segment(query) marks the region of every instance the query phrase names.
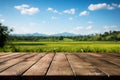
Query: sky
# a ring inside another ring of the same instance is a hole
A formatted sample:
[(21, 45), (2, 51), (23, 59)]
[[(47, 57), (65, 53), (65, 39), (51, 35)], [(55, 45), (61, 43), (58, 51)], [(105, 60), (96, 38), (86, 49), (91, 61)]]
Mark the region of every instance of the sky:
[(0, 0), (0, 23), (9, 27), (10, 29), (11, 27), (14, 31), (11, 33), (18, 34), (37, 33), (50, 34), (54, 34), (58, 33), (67, 32), (77, 34), (82, 34), (82, 35), (99, 33), (103, 33), (107, 31), (109, 31), (120, 30), (120, 0)]

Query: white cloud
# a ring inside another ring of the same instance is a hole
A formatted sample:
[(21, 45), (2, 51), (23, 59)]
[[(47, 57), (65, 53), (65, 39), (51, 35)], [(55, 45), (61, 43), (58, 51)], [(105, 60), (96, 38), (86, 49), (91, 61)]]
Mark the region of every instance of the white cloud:
[(79, 16), (84, 16), (89, 15), (89, 12), (88, 11), (84, 11), (80, 13)]
[(52, 20), (57, 19), (58, 19), (58, 17), (52, 16), (51, 18)]
[(111, 5), (109, 4), (104, 3), (100, 3), (98, 4), (90, 4), (88, 8), (88, 9), (92, 11), (96, 10), (105, 9), (112, 10), (116, 8), (120, 8), (120, 4), (112, 3)]
[(71, 17), (67, 18), (70, 20), (73, 20), (73, 18)]
[(120, 9), (120, 4), (118, 6)]
[(114, 25), (109, 26), (108, 25), (104, 26), (105, 29), (116, 28), (118, 26)]
[(0, 23), (1, 23), (5, 22), (5, 19), (0, 19)]
[(112, 3), (112, 6), (115, 8), (120, 8), (120, 4)]
[(47, 21), (43, 21), (41, 22), (45, 24), (46, 22)]
[(119, 4), (112, 3), (112, 7), (113, 6), (117, 7), (118, 5)]
[(92, 25), (88, 25), (87, 27), (85, 26), (78, 26), (73, 29), (73, 30), (77, 31), (82, 30), (88, 30), (92, 29)]
[(52, 11), (55, 13), (60, 13), (56, 10)]
[(81, 30), (85, 28), (82, 26), (78, 26), (73, 29), (74, 30), (76, 31)]
[(26, 4), (21, 4), (23, 5), (15, 6), (13, 7), (17, 9), (19, 10), (22, 10), (26, 8), (29, 8), (30, 6)]
[(77, 34), (86, 35), (97, 33), (100, 33), (100, 30), (93, 29), (92, 26), (93, 25), (88, 25), (90, 26), (78, 26), (74, 28), (70, 31), (69, 32)]
[(93, 24), (93, 22), (92, 21), (88, 21), (88, 24)]
[(53, 8), (49, 7), (48, 7), (47, 11), (53, 11)]
[(92, 26), (90, 25), (85, 28), (88, 30), (92, 29)]
[(45, 10), (53, 13), (62, 14), (62, 13), (67, 14), (75, 14), (75, 9), (73, 8), (61, 11), (59, 11), (53, 8), (49, 7)]
[(32, 8), (22, 10), (21, 13), (22, 14), (27, 14), (32, 15), (38, 12), (40, 10), (37, 8), (32, 7)]
[(37, 26), (37, 23), (33, 22), (31, 22), (30, 21), (29, 26)]
[(60, 14), (60, 12), (55, 9), (54, 9), (50, 7), (48, 7), (46, 11), (50, 11), (51, 12)]
[(92, 11), (97, 10), (104, 9), (113, 10), (114, 8), (114, 6), (104, 3), (100, 3), (98, 4), (90, 4), (88, 7), (88, 9)]
[(117, 30), (117, 27), (119, 26), (113, 25), (105, 25), (104, 28), (105, 31), (116, 30)]
[(64, 10), (63, 13), (68, 14), (75, 14), (75, 9), (74, 8), (70, 8), (72, 9)]
[(39, 8), (34, 7), (30, 7), (30, 6), (26, 4), (21, 4), (23, 5), (14, 6), (15, 9), (19, 10), (21, 14), (33, 15), (34, 14), (38, 13), (40, 11)]

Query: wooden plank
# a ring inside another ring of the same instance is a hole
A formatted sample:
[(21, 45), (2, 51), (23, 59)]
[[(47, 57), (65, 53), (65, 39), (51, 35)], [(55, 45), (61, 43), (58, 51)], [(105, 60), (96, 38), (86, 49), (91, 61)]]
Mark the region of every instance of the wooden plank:
[(116, 57), (114, 58), (119, 58), (120, 60), (120, 53), (108, 53), (109, 55), (107, 56)]
[(3, 56), (0, 57), (0, 59), (6, 58), (16, 55), (20, 54), (21, 53), (11, 53), (11, 54)]
[[(120, 59), (120, 53), (94, 53), (100, 55), (105, 55), (109, 57), (116, 58)], [(91, 54), (92, 54), (92, 53), (91, 52)]]
[(0, 57), (0, 63), (2, 63), (11, 59), (15, 58), (20, 57), (26, 54), (27, 53), (11, 53), (11, 54), (3, 56)]
[(12, 53), (0, 53), (0, 57), (3, 56), (11, 54)]
[(120, 67), (120, 59), (117, 57), (108, 56), (111, 54), (105, 54), (93, 53), (89, 53), (91, 54), (87, 54), (93, 56), (93, 57), (97, 57), (98, 58), (103, 59), (116, 65)]
[(48, 69), (53, 57), (54, 57), (54, 54), (52, 53), (48, 53), (50, 54), (47, 54), (42, 58), (28, 70), (22, 75), (45, 75), (46, 74)]
[(90, 63), (87, 62), (78, 57), (74, 54), (68, 54), (70, 53), (66, 54), (66, 55), (71, 66), (73, 70), (77, 77), (77, 75), (106, 75), (98, 69)]
[(0, 72), (1, 72), (12, 66), (13, 66), (18, 63), (26, 59), (35, 55), (36, 54), (26, 54), (26, 55), (16, 58), (14, 58), (10, 60), (3, 62), (0, 63)]
[(20, 63), (19, 63), (15, 65), (0, 73), (0, 75), (21, 75), (32, 66), (43, 56), (45, 55), (43, 54), (37, 54), (33, 57), (29, 57), (31, 58), (26, 59)]
[(93, 56), (88, 55), (88, 53), (79, 53), (81, 54), (77, 54), (80, 58), (86, 61), (91, 63), (95, 66), (100, 70), (105, 73), (105, 74), (109, 76), (112, 75), (119, 75), (120, 73), (120, 67), (117, 66), (107, 61), (96, 57), (91, 57)]
[(74, 75), (74, 74), (69, 64), (69, 63), (66, 58), (65, 54), (61, 53), (56, 53), (55, 57), (54, 58), (48, 71), (47, 76), (51, 75), (55, 75), (53, 76), (58, 75), (62, 75), (60, 76), (64, 75), (69, 76), (70, 75)]

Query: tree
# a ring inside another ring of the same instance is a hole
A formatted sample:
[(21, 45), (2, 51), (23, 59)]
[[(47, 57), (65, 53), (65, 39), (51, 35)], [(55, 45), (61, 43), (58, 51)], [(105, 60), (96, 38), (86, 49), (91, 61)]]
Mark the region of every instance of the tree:
[(13, 30), (11, 29), (9, 30), (7, 26), (5, 26), (0, 23), (0, 46), (1, 48), (4, 47), (5, 44), (8, 38), (9, 33)]
[(63, 40), (64, 38), (65, 37), (61, 36), (60, 35), (59, 40)]

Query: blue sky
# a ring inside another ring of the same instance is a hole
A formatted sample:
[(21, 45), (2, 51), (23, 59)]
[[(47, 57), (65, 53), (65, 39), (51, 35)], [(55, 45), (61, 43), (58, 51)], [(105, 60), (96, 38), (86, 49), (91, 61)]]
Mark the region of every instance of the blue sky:
[(0, 0), (0, 22), (4, 24), (5, 25), (9, 26), (9, 28), (13, 28), (15, 30), (11, 33), (21, 34), (30, 33), (36, 33), (53, 34), (57, 33), (68, 32), (78, 34), (87, 34), (102, 33), (106, 31), (120, 30), (120, 0)]

